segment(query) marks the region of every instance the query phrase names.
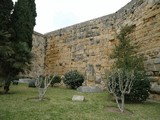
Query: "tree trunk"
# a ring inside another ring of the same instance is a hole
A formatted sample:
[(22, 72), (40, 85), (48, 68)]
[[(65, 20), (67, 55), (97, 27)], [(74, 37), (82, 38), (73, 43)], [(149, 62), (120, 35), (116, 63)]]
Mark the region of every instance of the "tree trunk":
[(121, 112), (121, 107), (119, 103), (118, 98), (116, 95), (114, 95), (116, 100), (117, 106)]
[(122, 92), (121, 99), (121, 112), (124, 112), (124, 94)]
[(6, 81), (5, 79), (4, 91), (5, 89), (5, 94), (7, 94), (9, 90), (11, 80), (9, 79), (11, 79), (10, 76), (11, 75), (8, 75)]

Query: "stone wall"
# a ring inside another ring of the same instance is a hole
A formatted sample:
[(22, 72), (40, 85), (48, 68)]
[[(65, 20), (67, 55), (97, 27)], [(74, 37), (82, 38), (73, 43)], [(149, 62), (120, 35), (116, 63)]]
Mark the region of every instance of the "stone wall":
[(24, 76), (34, 78), (38, 75), (44, 74), (44, 66), (45, 54), (46, 44), (46, 40), (45, 36), (39, 33), (35, 32), (33, 34), (32, 48), (32, 52), (33, 56), (31, 66), (31, 71), (28, 71), (27, 73), (27, 70), (25, 75), (22, 76)]
[(145, 63), (147, 74), (151, 76), (155, 76), (155, 73), (159, 75), (160, 69), (160, 0), (132, 0), (132, 1), (115, 13), (85, 22), (57, 30), (46, 34), (47, 40), (46, 55), (45, 64), (49, 65), (45, 70), (45, 72), (50, 74), (55, 72), (61, 75), (71, 70), (77, 70), (86, 75), (89, 73), (87, 69), (92, 68), (92, 72), (94, 72), (94, 76), (89, 78), (91, 82), (96, 79), (96, 76), (104, 76), (106, 70), (111, 68), (111, 64), (115, 61), (109, 58), (109, 57), (117, 42), (116, 36), (122, 26), (127, 25), (125, 24), (131, 25), (135, 25), (135, 29), (132, 35), (133, 39), (133, 43), (140, 44), (141, 48), (140, 49), (139, 54), (143, 54), (145, 57)]
[[(86, 76), (88, 82), (84, 84), (86, 85), (103, 84), (102, 81), (105, 74), (105, 71), (110, 69), (114, 61), (114, 60), (109, 57), (118, 41), (116, 37), (119, 32), (121, 27), (127, 24), (136, 26), (135, 27), (134, 31), (131, 35), (133, 43), (141, 45), (139, 52), (140, 55), (144, 55), (145, 59), (145, 67), (152, 84), (152, 92), (160, 94), (160, 0), (133, 0), (115, 13), (95, 19), (71, 26), (54, 31), (43, 35), (35, 32), (33, 35), (33, 47), (32, 51), (34, 54), (34, 58), (32, 62), (32, 72), (31, 70), (28, 76), (35, 77), (35, 74), (51, 74), (55, 73), (61, 75), (71, 70), (77, 70)], [(155, 95), (151, 98), (156, 97)], [(44, 64), (46, 65), (44, 68)]]

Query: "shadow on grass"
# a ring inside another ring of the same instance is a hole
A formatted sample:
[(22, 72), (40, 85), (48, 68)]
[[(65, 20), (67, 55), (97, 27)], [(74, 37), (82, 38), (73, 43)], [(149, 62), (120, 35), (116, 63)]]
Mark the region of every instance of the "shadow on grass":
[(30, 97), (32, 98), (28, 98), (24, 101), (37, 102), (42, 102), (49, 101), (51, 99), (46, 97), (45, 97), (41, 100), (37, 97)]
[(0, 95), (12, 95), (20, 93), (18, 92), (10, 92), (6, 93), (4, 92), (0, 92)]
[(122, 112), (117, 108), (119, 107), (111, 106), (106, 106), (105, 109), (107, 112), (118, 113), (118, 114), (127, 115), (132, 115), (133, 113), (131, 110), (127, 109), (124, 110), (124, 112)]

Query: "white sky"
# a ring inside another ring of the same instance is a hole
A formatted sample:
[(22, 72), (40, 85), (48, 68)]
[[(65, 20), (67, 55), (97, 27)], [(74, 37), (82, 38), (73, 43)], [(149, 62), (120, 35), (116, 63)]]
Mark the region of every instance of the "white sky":
[[(35, 0), (36, 2), (37, 16), (36, 21), (36, 25), (34, 29), (34, 30), (41, 33), (45, 33), (49, 32), (68, 26), (82, 22), (99, 17), (110, 14), (115, 12), (125, 5), (126, 4), (132, 0)], [(14, 0), (12, 1), (16, 1), (18, 0)]]

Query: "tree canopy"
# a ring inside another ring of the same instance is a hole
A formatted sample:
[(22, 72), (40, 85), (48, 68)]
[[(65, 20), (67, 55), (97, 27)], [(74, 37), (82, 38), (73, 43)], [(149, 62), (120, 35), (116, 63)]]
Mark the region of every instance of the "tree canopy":
[(117, 36), (118, 41), (118, 45), (116, 45), (115, 50), (114, 49), (112, 56), (111, 54), (111, 58), (115, 58), (116, 59), (114, 67), (119, 68), (117, 69), (130, 70), (144, 70), (143, 60), (143, 56), (140, 56), (136, 55), (138, 51), (139, 46), (134, 44), (132, 44), (131, 40), (131, 36), (130, 36), (133, 31), (134, 26), (132, 26), (134, 25), (130, 26), (127, 25), (123, 27), (120, 32)]
[(0, 3), (0, 61), (0, 73), (4, 75), (6, 80), (5, 87), (6, 90), (9, 90), (10, 79), (11, 80), (21, 72), (24, 72), (24, 69), (29, 68), (30, 61), (32, 57), (31, 53), (32, 45), (32, 36), (34, 27), (36, 23), (35, 24), (35, 19), (37, 15), (36, 13), (36, 9), (35, 0), (19, 0), (16, 2), (14, 8), (13, 5), (12, 0), (1, 0)]

